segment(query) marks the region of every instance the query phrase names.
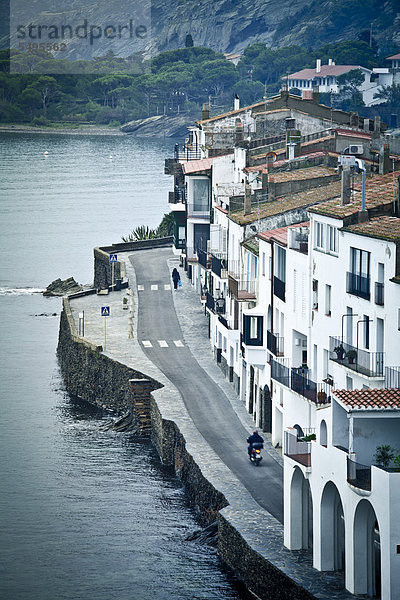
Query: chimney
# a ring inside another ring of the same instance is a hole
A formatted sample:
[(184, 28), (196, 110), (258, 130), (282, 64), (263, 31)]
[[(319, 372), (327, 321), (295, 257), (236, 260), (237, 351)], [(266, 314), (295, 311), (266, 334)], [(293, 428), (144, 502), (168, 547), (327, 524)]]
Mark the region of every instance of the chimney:
[(317, 105), (319, 102), (319, 86), (313, 86), (313, 100)]
[(328, 61), (328, 65), (331, 66), (333, 65), (333, 60), (330, 58)]
[(381, 123), (381, 121), (380, 116), (375, 116), (374, 119), (374, 132), (379, 133), (380, 133)]
[(320, 73), (321, 71), (321, 59), (317, 59), (316, 62), (316, 73)]
[(359, 210), (358, 217), (358, 222), (361, 223), (368, 221), (368, 211), (366, 208), (366, 173), (365, 169), (362, 173), (362, 208), (360, 212)]
[(351, 173), (350, 168), (345, 166), (342, 171), (341, 188), (341, 206), (346, 205), (350, 203), (351, 193), (351, 185), (350, 181)]
[(390, 167), (391, 167), (389, 154), (390, 150), (390, 145), (385, 143), (380, 149), (379, 154), (379, 174), (384, 175), (382, 174), (386, 174), (390, 172)]
[(203, 103), (202, 110), (202, 120), (206, 120), (210, 118), (210, 110), (209, 103)]
[(248, 215), (251, 214), (251, 188), (247, 181), (245, 185), (244, 207), (244, 215)]
[(242, 123), (240, 119), (236, 119), (235, 128), (235, 144), (237, 144), (242, 141), (243, 141), (244, 137), (244, 132)]
[(235, 93), (234, 102), (234, 111), (239, 110), (240, 106), (240, 100), (238, 95), (236, 94)]

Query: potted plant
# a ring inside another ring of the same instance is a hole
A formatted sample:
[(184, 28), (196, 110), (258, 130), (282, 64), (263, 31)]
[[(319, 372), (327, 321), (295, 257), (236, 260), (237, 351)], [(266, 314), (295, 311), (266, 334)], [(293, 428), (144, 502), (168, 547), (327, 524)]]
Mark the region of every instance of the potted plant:
[(385, 468), (388, 468), (391, 461), (395, 458), (394, 449), (389, 445), (382, 445), (376, 447), (376, 452), (374, 455), (377, 465), (382, 466)]
[(340, 345), (335, 347), (334, 350), (335, 354), (336, 353), (338, 361), (339, 360), (343, 360), (345, 353), (344, 347), (341, 343)]
[(327, 393), (324, 391), (321, 391), (317, 392), (317, 399), (320, 404), (326, 403), (327, 397)]
[(346, 352), (345, 356), (348, 360), (349, 364), (353, 364), (357, 357), (357, 353), (356, 350), (352, 349)]
[(122, 301), (123, 307), (123, 309), (128, 309), (128, 301), (127, 297), (123, 297)]

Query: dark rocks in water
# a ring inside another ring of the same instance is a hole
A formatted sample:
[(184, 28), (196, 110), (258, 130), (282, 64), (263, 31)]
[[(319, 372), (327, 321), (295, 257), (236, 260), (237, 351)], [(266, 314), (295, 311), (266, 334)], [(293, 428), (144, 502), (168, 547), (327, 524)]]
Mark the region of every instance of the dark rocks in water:
[(134, 423), (133, 416), (130, 412), (128, 412), (115, 420), (107, 423), (102, 426), (102, 429), (106, 431), (110, 430), (120, 432), (136, 432), (137, 429)]
[(138, 136), (145, 137), (182, 137), (187, 135), (187, 128), (192, 124), (196, 117), (190, 114), (179, 114), (172, 116), (160, 115), (149, 117), (145, 119), (137, 120), (129, 122), (121, 126), (120, 130), (124, 133), (133, 133)]
[(82, 291), (83, 287), (75, 281), (73, 277), (71, 277), (65, 280), (57, 279), (52, 282), (46, 289), (43, 293), (44, 296), (62, 296), (75, 293)]
[(187, 541), (195, 541), (211, 546), (217, 546), (218, 530), (218, 522), (216, 521), (206, 527), (200, 530), (198, 530), (189, 535), (184, 539)]
[(58, 316), (57, 313), (39, 313), (41, 314), (36, 314), (33, 316), (38, 317), (54, 317)]

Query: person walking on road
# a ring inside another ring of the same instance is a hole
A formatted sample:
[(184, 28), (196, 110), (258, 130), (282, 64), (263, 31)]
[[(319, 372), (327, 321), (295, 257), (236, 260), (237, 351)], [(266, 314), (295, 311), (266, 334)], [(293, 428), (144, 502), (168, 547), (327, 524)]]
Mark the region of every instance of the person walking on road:
[(175, 291), (178, 287), (178, 283), (180, 282), (180, 275), (177, 269), (175, 267), (172, 272), (172, 277)]

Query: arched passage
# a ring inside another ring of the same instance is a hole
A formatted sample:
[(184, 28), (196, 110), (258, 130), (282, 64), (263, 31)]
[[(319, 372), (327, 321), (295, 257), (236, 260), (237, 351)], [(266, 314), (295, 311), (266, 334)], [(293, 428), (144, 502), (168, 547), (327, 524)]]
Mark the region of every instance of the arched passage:
[(366, 499), (362, 499), (357, 506), (355, 513), (353, 534), (354, 538), (354, 593), (380, 597), (381, 577), (381, 563), (380, 540), (379, 527), (375, 512), (370, 502)]
[(327, 447), (327, 426), (325, 420), (322, 420), (320, 424), (320, 443), (322, 446)]
[(343, 508), (339, 492), (337, 488), (332, 482), (328, 482), (324, 488), (321, 500), (321, 520), (320, 524), (321, 530), (321, 571), (339, 571), (344, 570), (345, 560), (345, 532)]
[(312, 498), (310, 490), (309, 482), (304, 476), (300, 468), (296, 466), (293, 473), (290, 490), (290, 549), (306, 549), (312, 547), (313, 535), (312, 525), (313, 521)]

